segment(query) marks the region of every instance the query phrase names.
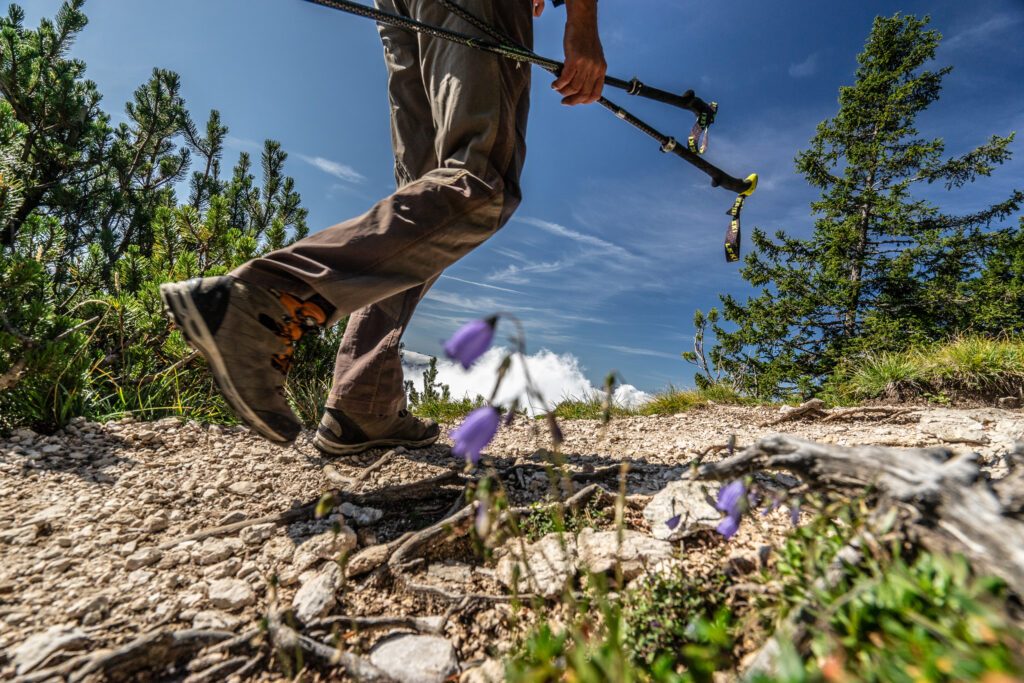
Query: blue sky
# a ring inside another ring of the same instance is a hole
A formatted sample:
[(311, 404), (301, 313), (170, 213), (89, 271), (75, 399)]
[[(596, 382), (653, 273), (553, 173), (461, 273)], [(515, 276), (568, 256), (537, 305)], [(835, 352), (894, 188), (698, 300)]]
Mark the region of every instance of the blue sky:
[[(608, 371), (616, 368), (627, 382), (648, 391), (691, 384), (693, 371), (678, 355), (692, 345), (692, 311), (716, 305), (719, 293), (748, 294), (736, 264), (725, 264), (721, 245), (732, 195), (709, 187), (706, 178), (597, 106), (564, 108), (549, 87), (550, 75), (535, 69), (523, 203), (514, 219), (490, 241), (450, 269), (427, 296), (406, 336), (407, 348), (438, 355), (441, 341), (465, 320), (498, 310), (516, 313), (526, 325), (530, 349), (572, 355), (595, 386)], [(744, 225), (807, 235), (813, 222), (807, 205), (815, 196), (793, 169), (793, 156), (806, 145), (819, 121), (836, 113), (838, 86), (852, 82), (855, 60), (876, 14), (931, 13), (934, 27), (946, 37), (936, 62), (955, 65), (940, 101), (919, 122), (923, 134), (944, 136), (950, 153), (962, 153), (989, 136), (1024, 129), (1024, 1), (928, 2), (822, 2), (800, 1), (704, 3), (679, 0), (601, 0), (601, 26), (610, 73), (678, 92), (690, 87), (721, 106), (707, 157), (736, 176), (758, 171), (762, 185), (744, 209)], [(211, 108), (219, 109), (231, 132), (226, 167), (244, 150), (257, 153), (265, 137), (282, 141), (314, 231), (362, 212), (393, 189), (387, 101), (379, 40), (371, 22), (295, 0), (92, 0), (85, 5), (91, 21), (74, 50), (105, 97), (105, 108), (117, 117), (134, 89), (158, 66), (180, 72), (186, 101), (200, 125)], [(1012, 146), (1017, 157), (986, 182), (953, 194), (934, 189), (931, 197), (948, 211), (977, 209), (1024, 185), (1023, 139)], [(609, 96), (670, 134), (684, 137), (692, 122), (688, 114), (609, 90)], [(550, 7), (536, 23), (538, 53), (560, 58), (564, 10)], [(55, 12), (59, 0), (23, 1), (30, 26)]]

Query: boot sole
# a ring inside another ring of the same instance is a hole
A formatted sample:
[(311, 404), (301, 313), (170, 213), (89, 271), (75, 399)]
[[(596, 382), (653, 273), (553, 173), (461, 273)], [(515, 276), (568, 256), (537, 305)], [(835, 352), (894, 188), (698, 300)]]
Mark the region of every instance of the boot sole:
[(181, 332), (189, 344), (203, 355), (211, 369), (215, 382), (225, 399), (236, 415), (252, 429), (265, 438), (276, 443), (287, 444), (295, 440), (281, 435), (260, 418), (250, 406), (242, 399), (229, 375), (223, 358), (214, 339), (192, 299), (190, 291), (191, 287), (187, 283), (169, 283), (160, 285), (160, 294), (166, 314), (171, 321)]
[(379, 439), (351, 445), (344, 445), (324, 439), (318, 431), (313, 440), (314, 446), (321, 452), (327, 455), (338, 456), (350, 456), (360, 454), (370, 449), (402, 446), (407, 448), (414, 449), (427, 447), (435, 443), (440, 435), (433, 436), (418, 441), (414, 440), (394, 439)]

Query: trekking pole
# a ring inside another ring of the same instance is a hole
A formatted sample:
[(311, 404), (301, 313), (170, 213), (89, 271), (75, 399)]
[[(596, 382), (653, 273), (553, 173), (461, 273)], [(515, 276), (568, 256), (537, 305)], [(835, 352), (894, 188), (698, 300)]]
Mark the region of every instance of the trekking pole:
[[(603, 97), (598, 102), (619, 118), (658, 141), (662, 152), (675, 154), (709, 176), (713, 187), (722, 187), (738, 194), (733, 206), (726, 213), (732, 217), (725, 241), (725, 255), (728, 262), (738, 261), (740, 251), (740, 214), (745, 198), (751, 195), (757, 187), (758, 174), (751, 174), (742, 180), (727, 173), (699, 156), (706, 149), (708, 127), (712, 124), (717, 113), (717, 103), (705, 103), (690, 90), (680, 96), (647, 86), (635, 78), (629, 81), (606, 75), (604, 84), (624, 90), (629, 94), (655, 100), (693, 112), (698, 116), (685, 147), (672, 137), (664, 134), (618, 105)], [(438, 0), (449, 10), (492, 38), (494, 42), (424, 23), (403, 15), (394, 14), (347, 0), (305, 0), (312, 3), (374, 20), (379, 23), (408, 30), (523, 62), (534, 64), (556, 75), (560, 74), (564, 63), (541, 56), (517, 44), (471, 13), (450, 0)]]

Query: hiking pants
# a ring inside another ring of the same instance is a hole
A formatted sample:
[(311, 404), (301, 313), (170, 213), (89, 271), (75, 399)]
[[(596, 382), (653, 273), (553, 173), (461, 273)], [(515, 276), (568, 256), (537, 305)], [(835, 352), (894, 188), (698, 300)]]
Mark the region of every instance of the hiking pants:
[[(304, 299), (317, 294), (336, 308), (329, 324), (350, 316), (337, 356), (333, 382), (327, 405), (357, 416), (392, 416), (406, 405), (399, 342), (418, 303), (443, 270), (492, 236), (510, 217), (522, 199), (519, 180), (525, 157), (525, 139), (529, 102), (530, 66), (455, 44), (390, 27), (379, 26), (387, 68), (397, 192), (375, 204), (367, 213), (319, 232), (240, 267), (231, 275), (249, 283), (291, 293)], [(531, 0), (460, 0), (465, 7), (525, 46), (532, 48)], [(376, 0), (376, 7), (464, 33), (485, 36), (444, 9), (436, 0)]]

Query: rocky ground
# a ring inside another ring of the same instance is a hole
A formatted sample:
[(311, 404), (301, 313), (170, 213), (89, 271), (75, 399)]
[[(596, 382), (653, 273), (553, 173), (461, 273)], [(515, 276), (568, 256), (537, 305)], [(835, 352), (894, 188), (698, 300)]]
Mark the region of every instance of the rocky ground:
[[(466, 680), (483, 681), (525, 622), (558, 614), (553, 601), (545, 615), (514, 607), (509, 598), (515, 575), (522, 577), (517, 590), (549, 597), (558, 595), (582, 570), (609, 571), (618, 552), (626, 581), (668, 563), (682, 563), (690, 571), (709, 571), (726, 564), (749, 571), (780, 541), (790, 522), (787, 508), (751, 519), (730, 542), (711, 531), (719, 516), (699, 490), (677, 481), (694, 459), (719, 460), (731, 434), (740, 448), (773, 431), (827, 443), (905, 447), (943, 444), (980, 452), (988, 470), (998, 477), (1003, 459), (1024, 432), (1024, 412), (1018, 410), (923, 408), (873, 414), (817, 414), (768, 426), (782, 416), (777, 409), (711, 406), (676, 416), (623, 418), (603, 427), (592, 421), (565, 422), (562, 452), (574, 481), (559, 484), (566, 496), (597, 482), (614, 493), (620, 464), (628, 461), (626, 538), (617, 552), (609, 504), (590, 506), (595, 529), (584, 529), (561, 544), (539, 530), (529, 541), (509, 540), (485, 561), (468, 538), (410, 547), (409, 536), (460, 510), (463, 496), (462, 464), (451, 459), (446, 438), (428, 450), (372, 452), (356, 459), (327, 461), (314, 450), (307, 435), (287, 449), (268, 444), (241, 428), (208, 427), (169, 419), (153, 423), (79, 421), (51, 437), (20, 430), (0, 442), (0, 677), (45, 680), (51, 672), (70, 675), (106, 651), (129, 645), (121, 659), (141, 656), (140, 635), (177, 633), (224, 643), (225, 632), (260, 639), (260, 619), (290, 606), (296, 630), (322, 643), (333, 642), (398, 680), (442, 680), (462, 672)], [(543, 422), (522, 420), (501, 431), (488, 452), (502, 475), (513, 505), (530, 505), (555, 495), (543, 464), (551, 454)], [(284, 677), (288, 664), (267, 648), (249, 648), (244, 658), (224, 649), (179, 663), (170, 678), (195, 680), (273, 680)], [(321, 520), (302, 507), (338, 487), (350, 493), (350, 503)], [(764, 483), (781, 491), (796, 482), (780, 474)], [(663, 520), (683, 512), (684, 524), (673, 533)], [(290, 510), (297, 511), (287, 520), (254, 521)], [(474, 520), (465, 516), (450, 525), (468, 527)], [(203, 537), (203, 530), (235, 524)]]

